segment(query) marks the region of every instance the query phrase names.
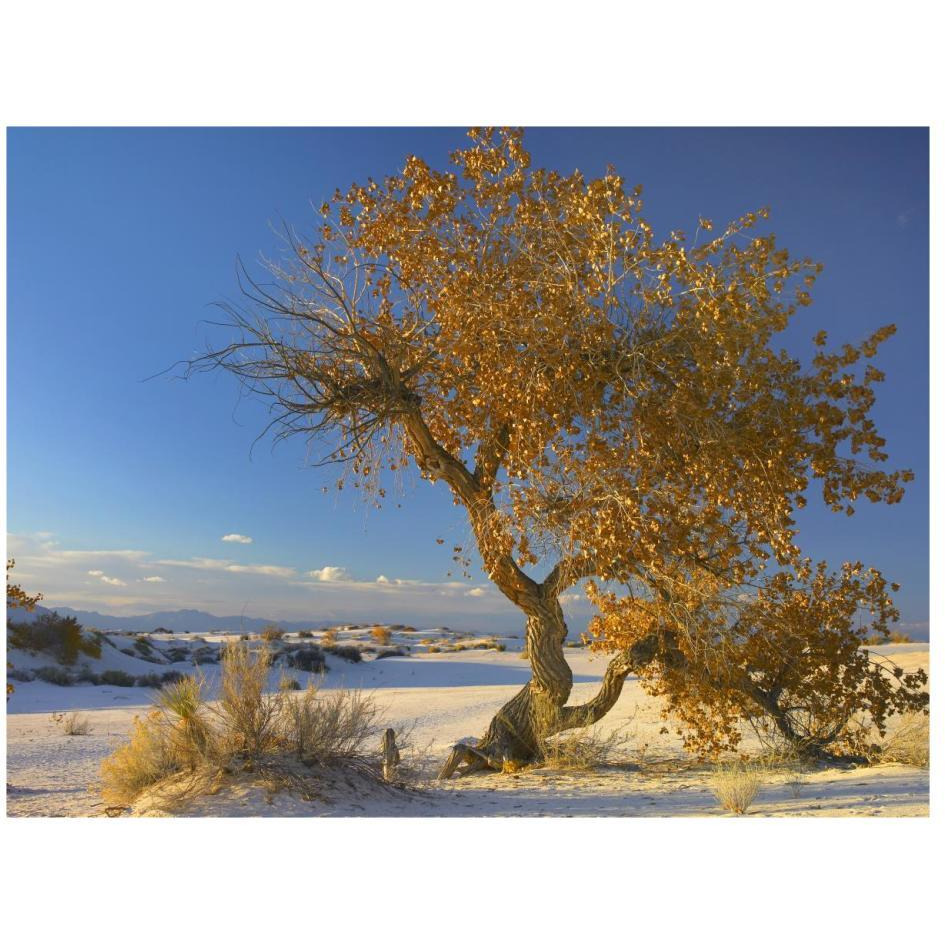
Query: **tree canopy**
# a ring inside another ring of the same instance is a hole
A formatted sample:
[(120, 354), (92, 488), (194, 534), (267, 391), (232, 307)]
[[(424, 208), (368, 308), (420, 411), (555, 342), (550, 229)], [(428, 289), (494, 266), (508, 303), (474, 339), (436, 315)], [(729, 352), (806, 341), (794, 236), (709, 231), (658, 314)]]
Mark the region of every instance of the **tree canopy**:
[[(380, 502), (387, 494), (386, 474), (414, 463), (423, 477), (447, 482), (456, 502), (465, 506), (486, 573), (527, 616), (533, 676), (525, 703), (544, 698), (560, 710), (563, 724), (607, 709), (609, 678), (590, 713), (569, 713), (570, 673), (560, 651), (566, 630), (557, 597), (582, 579), (598, 579), (588, 592), (602, 610), (593, 627), (600, 646), (616, 652), (612, 677), (621, 681), (646, 651), (650, 673), (707, 673), (721, 683), (731, 676), (711, 667), (734, 653), (756, 675), (749, 652), (762, 626), (774, 633), (795, 594), (806, 594), (811, 613), (798, 626), (822, 619), (815, 605), (828, 586), (853, 608), (872, 607), (889, 618), (885, 584), (812, 570), (798, 547), (794, 515), (816, 482), (827, 508), (852, 514), (856, 500), (897, 503), (912, 472), (885, 469), (885, 444), (869, 415), (883, 374), (870, 360), (896, 327), (879, 326), (858, 343), (829, 348), (826, 330), (816, 332), (808, 364), (778, 345), (778, 336), (810, 299), (820, 264), (791, 256), (764, 228), (769, 211), (760, 208), (719, 229), (703, 218), (695, 232), (658, 235), (644, 217), (640, 187), (629, 188), (613, 167), (597, 180), (533, 167), (520, 130), (472, 129), (470, 146), (452, 153), (449, 170), (437, 170), (417, 156), (408, 157), (400, 174), (352, 186), (321, 205), (316, 236), (306, 241), (287, 229), (285, 258), (270, 264), (271, 283), (245, 279), (246, 304), (227, 306), (240, 338), (208, 353), (199, 366), (224, 367), (272, 402), (277, 436), (300, 434), (315, 441), (319, 460), (343, 465), (339, 486), (350, 480)], [(728, 723), (736, 712), (707, 696), (709, 686), (689, 699)], [(698, 623), (697, 645), (683, 655), (680, 633)], [(687, 724), (705, 732), (705, 719), (683, 709)], [(841, 646), (837, 665), (854, 657)]]

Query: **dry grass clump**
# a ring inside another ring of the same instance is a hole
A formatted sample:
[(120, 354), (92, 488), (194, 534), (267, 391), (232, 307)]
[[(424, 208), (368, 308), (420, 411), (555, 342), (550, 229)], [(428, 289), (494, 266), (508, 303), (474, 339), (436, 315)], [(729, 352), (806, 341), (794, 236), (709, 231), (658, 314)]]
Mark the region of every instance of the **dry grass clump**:
[(385, 646), (391, 643), (392, 635), (390, 628), (380, 626), (376, 626), (371, 630), (370, 634), (373, 640), (379, 644)]
[(267, 651), (253, 652), (245, 643), (233, 641), (224, 650), (219, 697), (213, 704), (205, 700), (205, 678), (191, 675), (159, 691), (153, 711), (135, 720), (131, 738), (102, 763), (102, 795), (111, 805), (128, 806), (147, 788), (155, 787), (166, 801), (175, 803), (200, 793), (216, 793), (229, 776), (242, 772), (257, 774), (272, 792), (289, 786), (308, 799), (320, 796), (316, 783), (318, 766), (350, 769), (381, 781), (379, 763), (366, 744), (377, 731), (377, 710), (372, 700), (358, 692), (341, 690), (323, 696), (312, 683), (301, 695), (280, 687), (276, 693), (266, 692), (271, 658)]
[(901, 716), (880, 745), (880, 761), (904, 764), (922, 768), (928, 768), (930, 759), (930, 737), (929, 716), (921, 711)]
[(91, 725), (87, 717), (74, 712), (67, 714), (54, 714), (53, 719), (62, 726), (64, 734), (71, 736), (84, 736), (90, 734), (91, 730)]
[(628, 730), (629, 722), (605, 734), (593, 724), (556, 733), (553, 729), (558, 716), (551, 711), (543, 712), (536, 707), (536, 723), (538, 730), (548, 733), (541, 740), (541, 767), (572, 770), (590, 770), (614, 761), (618, 755), (628, 753), (632, 737)]
[(746, 813), (758, 795), (762, 784), (761, 777), (756, 769), (744, 763), (733, 762), (718, 765), (711, 781), (711, 788), (723, 809), (739, 815)]
[(321, 635), (321, 644), (328, 646), (335, 644), (338, 638), (338, 630), (334, 628), (331, 628), (324, 631)]

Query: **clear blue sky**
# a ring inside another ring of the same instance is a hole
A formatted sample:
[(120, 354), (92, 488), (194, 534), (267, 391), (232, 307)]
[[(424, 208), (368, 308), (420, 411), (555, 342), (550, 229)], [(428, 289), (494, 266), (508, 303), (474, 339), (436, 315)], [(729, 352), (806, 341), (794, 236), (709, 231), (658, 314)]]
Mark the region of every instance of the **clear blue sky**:
[[(480, 572), (464, 587), (451, 587), (449, 546), (467, 533), (444, 488), (410, 487), (401, 507), (368, 512), (348, 493), (323, 496), (324, 474), (306, 468), (303, 442), (251, 447), (265, 417), (259, 405), (240, 400), (230, 376), (144, 379), (203, 349), (214, 300), (235, 296), (234, 263), (278, 250), (269, 222), (309, 226), (312, 209), (338, 187), (397, 170), (411, 151), (438, 165), (466, 141), (463, 129), (11, 129), (8, 136), (8, 528), (24, 586), (44, 590), (50, 603), (123, 613), (196, 606), (215, 611), (290, 618), (409, 619), (485, 628), (518, 625), (517, 615), (489, 591)], [(692, 229), (699, 215), (721, 222), (767, 204), (781, 245), (826, 264), (811, 307), (802, 311), (786, 343), (805, 356), (815, 331), (826, 327), (833, 341), (859, 340), (880, 325), (895, 320), (900, 333), (882, 348), (877, 364), (888, 374), (874, 414), (895, 466), (913, 468), (917, 478), (898, 507), (861, 505), (854, 518), (832, 515), (813, 503), (800, 519), (802, 544), (814, 558), (861, 559), (902, 583), (903, 622), (921, 635), (928, 622), (928, 135), (923, 129), (530, 129), (525, 137), (535, 164), (599, 175), (612, 162), (628, 182), (644, 185), (645, 213), (658, 229)], [(397, 591), (375, 581), (381, 575), (416, 582)], [(252, 544), (220, 540), (232, 532), (253, 538)]]

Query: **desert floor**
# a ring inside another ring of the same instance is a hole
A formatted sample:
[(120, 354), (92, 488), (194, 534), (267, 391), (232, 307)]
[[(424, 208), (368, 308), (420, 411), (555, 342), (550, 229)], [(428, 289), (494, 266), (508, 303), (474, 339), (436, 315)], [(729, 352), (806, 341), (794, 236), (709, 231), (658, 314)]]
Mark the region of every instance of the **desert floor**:
[[(624, 742), (611, 763), (591, 771), (534, 769), (514, 774), (484, 774), (438, 782), (433, 777), (453, 742), (481, 735), (495, 711), (528, 679), (527, 663), (514, 651), (470, 650), (441, 653), (418, 652), (419, 646), (406, 655), (354, 664), (332, 660), (325, 687), (356, 686), (372, 692), (389, 724), (411, 729), (409, 756), (423, 774), (409, 792), (338, 784), (327, 801), (303, 801), (283, 792), (272, 794), (247, 781), (190, 802), (173, 812), (185, 816), (727, 816), (711, 791), (712, 766), (696, 764), (687, 758), (676, 735), (664, 732), (658, 704), (631, 677), (617, 706), (597, 727), (603, 736), (618, 729)], [(96, 788), (100, 762), (128, 733), (133, 717), (149, 707), (152, 690), (92, 685), (58, 686), (38, 681), (18, 683), (7, 713), (7, 814), (11, 816), (103, 816), (106, 808)], [(814, 770), (795, 775), (774, 768), (763, 775), (763, 786), (747, 816), (928, 816), (928, 770), (889, 764), (863, 768)], [(576, 679), (571, 702), (581, 702), (594, 692), (607, 660), (582, 648), (566, 651)], [(928, 665), (928, 644), (902, 644), (876, 648), (908, 670)], [(79, 710), (91, 722), (90, 735), (66, 736), (54, 713)], [(161, 816), (167, 812), (145, 798), (131, 813)]]

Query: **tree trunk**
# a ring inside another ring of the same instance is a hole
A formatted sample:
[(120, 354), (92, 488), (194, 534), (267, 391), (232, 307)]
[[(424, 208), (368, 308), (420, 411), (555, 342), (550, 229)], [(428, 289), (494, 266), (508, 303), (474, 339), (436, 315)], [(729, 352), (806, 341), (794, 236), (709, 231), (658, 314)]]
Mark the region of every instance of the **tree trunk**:
[(564, 657), (564, 643), (568, 630), (557, 598), (543, 597), (543, 605), (528, 616), (526, 628), (526, 643), (533, 674), (531, 681), (497, 712), (484, 735), (475, 745), (456, 744), (438, 776), (447, 779), (454, 773), (466, 774), (486, 769), (501, 770), (507, 763), (526, 764), (541, 760), (545, 739), (565, 730), (590, 725), (602, 718), (615, 704), (621, 693), (624, 681), (634, 668), (655, 658), (658, 642), (656, 636), (649, 637), (610, 661), (598, 692), (586, 704), (567, 706), (573, 683), (572, 673)]

